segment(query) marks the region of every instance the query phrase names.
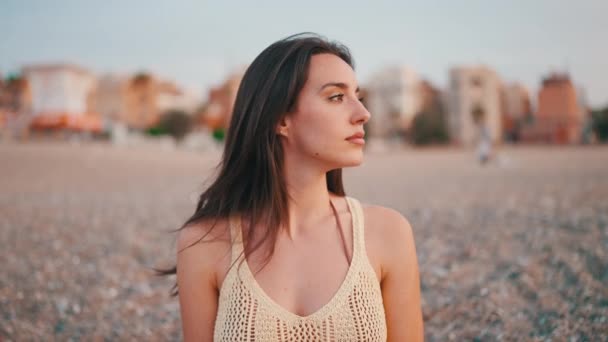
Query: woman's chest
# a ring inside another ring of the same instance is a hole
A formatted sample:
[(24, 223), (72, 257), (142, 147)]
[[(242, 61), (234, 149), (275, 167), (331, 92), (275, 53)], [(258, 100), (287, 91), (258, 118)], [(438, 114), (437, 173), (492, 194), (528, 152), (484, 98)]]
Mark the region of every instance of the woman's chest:
[(278, 244), (272, 257), (265, 266), (262, 255), (254, 255), (247, 261), (257, 286), (278, 305), (300, 316), (307, 316), (318, 310), (330, 301), (343, 285), (351, 265), (352, 250), (345, 253), (342, 248), (334, 248), (330, 245), (320, 243), (315, 246), (311, 245), (307, 246), (282, 245)]

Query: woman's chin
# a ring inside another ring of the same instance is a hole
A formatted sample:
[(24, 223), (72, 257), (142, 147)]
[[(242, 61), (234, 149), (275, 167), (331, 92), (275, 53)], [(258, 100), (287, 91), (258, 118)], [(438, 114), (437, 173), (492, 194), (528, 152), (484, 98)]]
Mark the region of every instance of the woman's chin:
[(362, 154), (358, 156), (353, 156), (347, 159), (348, 158), (343, 158), (337, 163), (343, 168), (351, 167), (355, 167), (361, 165), (363, 162), (363, 156)]

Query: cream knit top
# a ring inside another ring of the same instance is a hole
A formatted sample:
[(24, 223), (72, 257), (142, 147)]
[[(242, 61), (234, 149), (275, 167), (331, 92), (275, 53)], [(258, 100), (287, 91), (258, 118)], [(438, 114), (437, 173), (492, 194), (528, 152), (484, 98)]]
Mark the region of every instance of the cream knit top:
[(231, 220), (231, 232), (234, 242), (232, 249), (232, 261), (238, 261), (229, 271), (220, 289), (218, 308), (215, 325), (214, 341), (276, 341), (280, 342), (293, 341), (386, 341), (387, 335), (385, 315), (380, 285), (365, 251), (364, 234), (364, 220), (361, 205), (356, 199), (345, 197), (352, 216), (353, 234), (353, 251), (352, 260), (344, 280), (339, 289), (328, 303), (315, 312), (307, 316), (300, 316), (285, 309), (269, 297), (256, 281), (246, 261), (238, 268), (238, 262), (243, 255), (242, 235), (238, 220)]

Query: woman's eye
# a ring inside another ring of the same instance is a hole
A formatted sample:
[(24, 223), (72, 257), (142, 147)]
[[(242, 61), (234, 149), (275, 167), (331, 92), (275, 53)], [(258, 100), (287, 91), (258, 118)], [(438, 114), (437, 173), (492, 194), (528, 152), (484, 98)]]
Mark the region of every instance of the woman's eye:
[(343, 99), (344, 94), (336, 94), (338, 95), (334, 95), (329, 98), (331, 100), (329, 101), (336, 102), (341, 102)]

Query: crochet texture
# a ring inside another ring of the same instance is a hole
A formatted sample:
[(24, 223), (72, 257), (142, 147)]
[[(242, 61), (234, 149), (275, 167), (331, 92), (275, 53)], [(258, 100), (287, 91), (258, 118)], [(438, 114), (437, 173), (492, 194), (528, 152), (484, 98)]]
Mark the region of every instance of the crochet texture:
[(238, 262), (229, 271), (220, 290), (217, 316), (215, 324), (214, 341), (277, 341), (281, 342), (294, 341), (386, 341), (386, 323), (381, 291), (375, 272), (365, 252), (363, 214), (360, 203), (356, 199), (346, 197), (349, 209), (352, 215), (354, 244), (352, 260), (343, 283), (330, 301), (317, 311), (307, 316), (299, 316), (283, 308), (269, 297), (257, 283), (247, 263), (243, 262), (240, 267), (236, 266), (243, 256), (242, 233), (237, 219), (231, 220), (231, 231), (235, 239), (232, 249), (232, 261)]

